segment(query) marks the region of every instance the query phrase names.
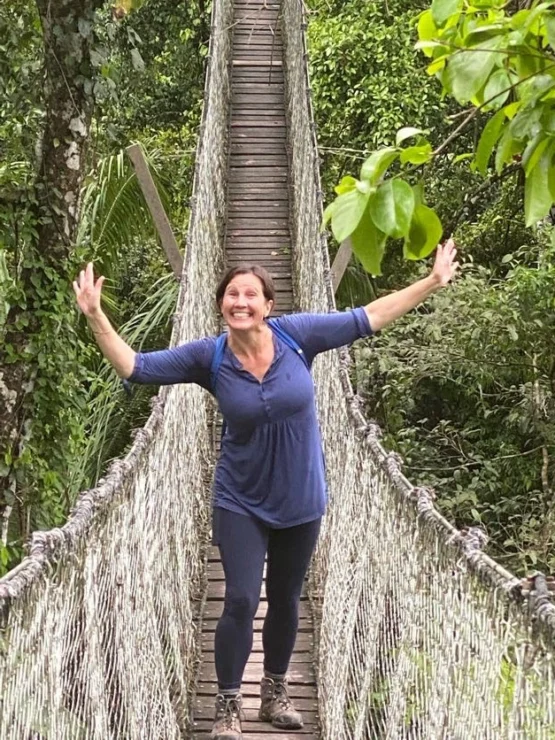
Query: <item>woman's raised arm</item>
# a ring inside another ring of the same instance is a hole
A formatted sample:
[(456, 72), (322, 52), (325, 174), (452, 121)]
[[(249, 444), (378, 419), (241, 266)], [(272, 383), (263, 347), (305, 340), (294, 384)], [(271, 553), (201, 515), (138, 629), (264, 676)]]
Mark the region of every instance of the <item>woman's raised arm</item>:
[(99, 347), (106, 358), (113, 366), (120, 377), (129, 378), (134, 370), (136, 353), (117, 333), (102, 310), (100, 300), (101, 293), (104, 277), (99, 277), (95, 283), (92, 263), (89, 263), (85, 269), (80, 272), (78, 280), (73, 282), (73, 287), (78, 305), (86, 318)]
[(382, 297), (365, 306), (366, 311), (371, 327), (374, 332), (378, 331), (417, 306), (439, 289), (449, 283), (459, 266), (455, 259), (457, 251), (453, 240), (449, 239), (444, 245), (438, 245), (434, 265), (431, 274), (403, 289)]

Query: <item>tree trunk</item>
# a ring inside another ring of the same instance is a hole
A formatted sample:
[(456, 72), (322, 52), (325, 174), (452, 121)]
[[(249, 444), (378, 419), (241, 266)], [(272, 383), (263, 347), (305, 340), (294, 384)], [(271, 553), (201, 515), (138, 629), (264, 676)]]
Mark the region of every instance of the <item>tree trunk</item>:
[(4, 327), (3, 348), (0, 359), (0, 520), (15, 496), (14, 462), (21, 453), (31, 416), (30, 393), (39, 373), (37, 338), (52, 307), (60, 304), (60, 286), (67, 283), (67, 259), (70, 255), (77, 225), (80, 193), (84, 175), (93, 103), (92, 91), (95, 72), (91, 59), (91, 50), (94, 56), (94, 10), (102, 4), (97, 0), (36, 0), (42, 26), (44, 46), (44, 99), (45, 121), (41, 139), (37, 147), (38, 156), (35, 195), (36, 234), (34, 243), (26, 245), (17, 282), (18, 292), (17, 301), (13, 302)]

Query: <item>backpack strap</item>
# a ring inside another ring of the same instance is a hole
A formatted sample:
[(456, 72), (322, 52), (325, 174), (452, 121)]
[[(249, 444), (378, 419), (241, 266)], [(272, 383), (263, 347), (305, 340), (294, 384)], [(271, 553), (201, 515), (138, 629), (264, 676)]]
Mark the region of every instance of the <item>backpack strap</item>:
[(227, 333), (223, 333), (216, 338), (216, 345), (210, 368), (210, 377), (212, 390), (215, 394), (215, 391), (218, 373), (223, 360), (227, 339)]
[(279, 324), (276, 319), (269, 319), (267, 322), (274, 333), (277, 336), (302, 359), (308, 371), (310, 372), (310, 367), (308, 361), (304, 352), (298, 344)]

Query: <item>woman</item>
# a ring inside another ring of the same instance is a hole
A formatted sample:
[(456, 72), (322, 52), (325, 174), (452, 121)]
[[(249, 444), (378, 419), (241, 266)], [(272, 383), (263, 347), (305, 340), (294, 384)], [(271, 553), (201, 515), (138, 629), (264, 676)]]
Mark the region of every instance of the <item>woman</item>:
[(136, 353), (112, 328), (100, 305), (102, 276), (95, 282), (91, 263), (73, 284), (77, 300), (104, 355), (122, 377), (134, 382), (161, 384), (195, 382), (214, 394), (226, 421), (214, 486), (214, 539), (220, 550), (226, 581), (225, 607), (215, 634), (215, 658), (219, 690), (216, 700), (216, 715), (211, 737), (215, 740), (236, 740), (242, 737), (240, 719), (242, 675), (252, 647), (253, 618), (257, 610), (266, 554), (267, 558), (266, 590), (268, 605), (263, 628), (264, 674), (261, 683), (260, 719), (282, 729), (301, 729), (303, 720), (287, 694), (286, 674), (296, 638), (299, 602), (303, 581), (315, 546), (326, 501), (324, 463), (314, 401), (314, 388), (309, 369), (316, 354), (347, 344), (378, 331), (419, 304), (451, 280), (457, 268), (455, 244), (451, 240), (438, 248), (431, 275), (354, 311), (326, 314), (294, 314), (267, 321), (274, 305), (274, 289), (270, 276), (262, 267), (245, 265), (229, 269), (217, 289), (216, 300), (229, 332), (223, 338), (207, 337), (178, 347), (151, 353)]

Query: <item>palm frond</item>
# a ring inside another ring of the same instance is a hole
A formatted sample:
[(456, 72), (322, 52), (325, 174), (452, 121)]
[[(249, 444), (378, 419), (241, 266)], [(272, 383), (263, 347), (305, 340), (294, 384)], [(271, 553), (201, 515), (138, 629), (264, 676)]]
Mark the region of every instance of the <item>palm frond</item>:
[[(95, 169), (87, 178), (88, 184), (84, 188), (80, 222), (76, 243), (85, 247), (104, 274), (110, 275), (114, 273), (114, 266), (120, 259), (122, 245), (127, 244), (134, 240), (143, 240), (155, 238), (156, 234), (153, 222), (131, 163), (123, 149), (116, 154), (101, 159)], [(143, 150), (151, 173), (165, 209), (169, 210), (170, 198), (159, 166), (164, 157), (158, 149), (148, 153)]]
[[(123, 389), (121, 381), (107, 362), (103, 360), (87, 394), (86, 407), (88, 411), (86, 446), (74, 470), (70, 472), (69, 493), (72, 498), (83, 488), (95, 484), (110, 458), (120, 453), (127, 443), (131, 425), (141, 407), (146, 407), (153, 388), (141, 388), (129, 399)], [(120, 334), (129, 344), (139, 350), (148, 345), (158, 345), (176, 305), (178, 286), (172, 273), (159, 279), (135, 316), (120, 328)]]

